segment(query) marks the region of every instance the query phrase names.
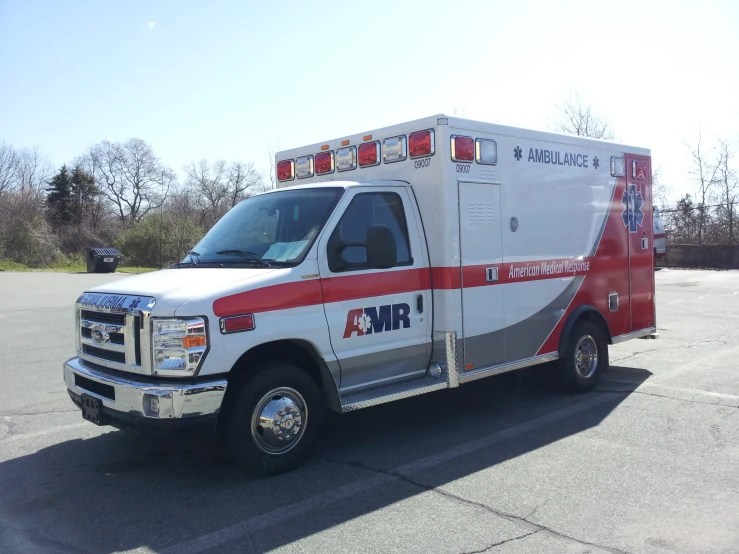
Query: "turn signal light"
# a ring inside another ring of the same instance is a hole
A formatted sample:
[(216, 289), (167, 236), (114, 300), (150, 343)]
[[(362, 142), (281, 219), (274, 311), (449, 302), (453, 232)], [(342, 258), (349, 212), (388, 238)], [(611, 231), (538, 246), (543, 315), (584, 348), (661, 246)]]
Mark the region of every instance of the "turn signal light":
[(200, 336), (197, 335), (193, 336), (187, 336), (182, 339), (184, 348), (205, 347), (207, 344), (205, 336)]
[(434, 134), (433, 130), (427, 130), (425, 131), (417, 132), (410, 134), (408, 138), (409, 152), (410, 157), (413, 158), (434, 155)]
[(475, 156), (475, 142), (473, 138), (466, 136), (462, 136), (452, 135), (451, 140), (451, 156), (453, 161), (472, 162)]
[(322, 152), (315, 155), (314, 159), (315, 171), (317, 175), (333, 173), (334, 169), (334, 159), (333, 152)]
[(294, 164), (293, 160), (284, 160), (277, 163), (277, 177), (279, 181), (288, 181), (294, 179)]
[(254, 316), (251, 314), (244, 315), (226, 318), (222, 318), (220, 322), (221, 333), (230, 333), (253, 330), (255, 327), (255, 323)]

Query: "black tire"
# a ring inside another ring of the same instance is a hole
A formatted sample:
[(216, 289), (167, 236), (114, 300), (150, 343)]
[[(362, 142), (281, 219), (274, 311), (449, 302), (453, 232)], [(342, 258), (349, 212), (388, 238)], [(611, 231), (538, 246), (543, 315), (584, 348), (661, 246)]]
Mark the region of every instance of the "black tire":
[[(320, 431), (323, 418), (323, 406), (320, 390), (311, 376), (299, 367), (289, 363), (270, 363), (252, 377), (242, 382), (226, 417), (225, 439), (231, 459), (248, 473), (265, 476), (278, 474), (295, 468), (308, 456)], [(294, 442), (282, 438), (292, 433), (300, 433)], [(275, 413), (268, 420), (254, 416), (256, 411), (264, 415)], [(282, 417), (275, 411), (276, 407), (288, 412)], [(276, 436), (278, 430), (283, 437)], [(292, 420), (288, 427), (288, 419)]]
[[(599, 326), (588, 320), (582, 320), (575, 325), (569, 335), (564, 357), (559, 360), (560, 367), (559, 384), (565, 391), (580, 393), (588, 392), (597, 386), (603, 374), (609, 366), (608, 347), (602, 330)], [(593, 364), (592, 348), (594, 347), (595, 359)]]

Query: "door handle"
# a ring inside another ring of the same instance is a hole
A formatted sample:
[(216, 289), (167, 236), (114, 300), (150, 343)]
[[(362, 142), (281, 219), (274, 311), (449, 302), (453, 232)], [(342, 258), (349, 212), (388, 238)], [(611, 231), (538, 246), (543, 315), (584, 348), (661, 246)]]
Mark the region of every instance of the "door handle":
[(417, 309), (419, 313), (423, 313), (423, 295), (421, 294), (420, 293), (417, 297)]

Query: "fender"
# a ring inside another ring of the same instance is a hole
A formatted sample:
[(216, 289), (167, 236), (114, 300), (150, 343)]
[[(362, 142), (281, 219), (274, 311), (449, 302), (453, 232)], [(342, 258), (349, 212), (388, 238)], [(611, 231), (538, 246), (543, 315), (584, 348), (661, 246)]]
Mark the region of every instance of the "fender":
[(571, 313), (562, 329), (559, 341), (559, 346), (558, 350), (560, 358), (564, 357), (566, 353), (567, 343), (570, 334), (577, 321), (583, 317), (602, 324), (606, 332), (606, 340), (608, 344), (612, 344), (612, 340), (611, 333), (606, 320), (598, 310), (592, 305), (586, 304), (578, 307)]

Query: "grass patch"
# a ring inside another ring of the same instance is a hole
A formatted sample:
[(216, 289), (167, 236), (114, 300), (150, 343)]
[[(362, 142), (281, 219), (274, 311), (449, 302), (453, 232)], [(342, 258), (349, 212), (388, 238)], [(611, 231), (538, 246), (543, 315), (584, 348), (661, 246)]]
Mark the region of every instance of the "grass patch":
[[(86, 265), (75, 263), (60, 263), (56, 262), (43, 268), (30, 268), (26, 265), (8, 260), (0, 260), (0, 272), (53, 272), (76, 273), (86, 273), (87, 269)], [(154, 268), (130, 267), (122, 267), (120, 266), (116, 269), (116, 273), (139, 274), (158, 270)]]

